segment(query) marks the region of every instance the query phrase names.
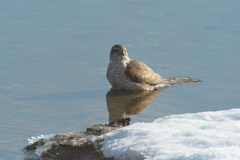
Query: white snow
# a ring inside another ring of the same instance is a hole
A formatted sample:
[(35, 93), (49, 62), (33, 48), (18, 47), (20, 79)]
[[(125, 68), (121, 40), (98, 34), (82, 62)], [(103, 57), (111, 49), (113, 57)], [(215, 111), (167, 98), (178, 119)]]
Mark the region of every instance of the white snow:
[(56, 135), (57, 134), (50, 134), (46, 135), (41, 135), (36, 137), (32, 137), (28, 139), (28, 143), (31, 144), (32, 144), (40, 139), (52, 137)]
[[(32, 144), (40, 139), (44, 139), (45, 140), (45, 144), (43, 145), (39, 145), (36, 150), (35, 153), (38, 157), (42, 157), (41, 156), (43, 152), (48, 150), (51, 149), (52, 145), (55, 141), (51, 141), (50, 139), (54, 137), (57, 134), (50, 134), (46, 135), (41, 135), (36, 137), (32, 137), (28, 139), (28, 143), (31, 144)], [(30, 155), (31, 154), (27, 155), (30, 156)]]
[(153, 160), (217, 160), (240, 160), (240, 109), (233, 109), (231, 110), (212, 112), (205, 112), (189, 114), (173, 115), (158, 119), (151, 123), (136, 123), (131, 125), (114, 131), (98, 137), (100, 139), (105, 139), (101, 144), (103, 145), (101, 149), (106, 157), (113, 157), (116, 159), (125, 159), (138, 160), (142, 159)]

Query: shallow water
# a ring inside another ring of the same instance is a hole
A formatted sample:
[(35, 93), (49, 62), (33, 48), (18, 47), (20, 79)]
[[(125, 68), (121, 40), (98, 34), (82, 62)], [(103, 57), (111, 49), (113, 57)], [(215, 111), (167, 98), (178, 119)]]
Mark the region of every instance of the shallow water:
[(37, 2), (26, 0), (10, 2), (5, 0), (0, 2), (0, 54), (0, 107), (1, 111), (0, 120), (0, 159), (24, 159), (21, 149), (26, 145), (29, 137), (44, 134), (58, 133), (84, 130), (92, 124), (101, 123), (108, 123), (108, 109), (106, 103), (106, 95), (110, 87), (105, 75), (109, 59), (109, 52), (112, 45), (118, 43), (126, 45), (130, 58), (142, 61), (148, 65), (155, 71), (165, 77), (184, 76), (203, 80), (203, 83), (182, 84), (169, 87), (161, 92), (140, 114), (131, 116), (131, 123), (141, 121), (150, 122), (162, 116), (173, 114), (223, 110), (234, 108), (239, 108), (240, 101), (239, 97), (240, 85), (239, 66), (240, 16), (240, 2), (236, 1), (228, 2), (222, 1), (205, 1), (193, 2), (188, 0), (182, 1), (156, 1), (148, 2), (142, 1), (120, 2), (116, 1), (106, 2), (89, 1), (85, 2), (73, 1), (69, 2), (57, 1), (41, 1)]

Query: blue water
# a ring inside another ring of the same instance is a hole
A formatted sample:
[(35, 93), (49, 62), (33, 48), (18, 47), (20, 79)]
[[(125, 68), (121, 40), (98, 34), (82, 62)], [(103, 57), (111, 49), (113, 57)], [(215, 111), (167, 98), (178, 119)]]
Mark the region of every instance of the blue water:
[(240, 89), (240, 56), (239, 52), (240, 48), (240, 2), (236, 0), (229, 2), (221, 0), (217, 1), (192, 1), (188, 0), (178, 1), (145, 1), (141, 0), (123, 1), (60, 1), (54, 0), (50, 1), (12, 0), (14, 1), (1, 0), (0, 5), (0, 120), (0, 159), (25, 159), (21, 150), (27, 143), (27, 138), (44, 134), (81, 131), (93, 124), (102, 123), (108, 123), (108, 112), (106, 104), (106, 95), (110, 87), (105, 75), (109, 59), (109, 53), (111, 46), (118, 43), (126, 45), (130, 58), (142, 61), (148, 65), (155, 71), (164, 77), (183, 76), (200, 79), (203, 83), (183, 84), (172, 86), (162, 91), (154, 101), (140, 114), (132, 116), (132, 123), (140, 121), (150, 122), (159, 117), (173, 114), (223, 110), (240, 107), (239, 93)]

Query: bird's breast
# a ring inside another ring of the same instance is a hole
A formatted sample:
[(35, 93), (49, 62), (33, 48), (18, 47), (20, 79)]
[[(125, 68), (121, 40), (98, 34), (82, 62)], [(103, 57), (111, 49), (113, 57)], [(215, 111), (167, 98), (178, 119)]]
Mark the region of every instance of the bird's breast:
[(110, 62), (108, 67), (107, 76), (108, 79), (111, 85), (116, 88), (124, 88), (126, 84), (127, 83), (129, 83), (129, 79), (126, 77), (125, 72), (127, 65), (127, 63), (122, 63)]

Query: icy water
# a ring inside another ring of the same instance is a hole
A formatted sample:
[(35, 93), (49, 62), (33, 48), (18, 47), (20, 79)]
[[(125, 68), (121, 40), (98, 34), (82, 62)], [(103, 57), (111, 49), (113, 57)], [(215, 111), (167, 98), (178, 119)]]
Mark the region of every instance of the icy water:
[(192, 1), (188, 0), (178, 1), (145, 1), (141, 0), (125, 1), (88, 1), (84, 2), (76, 1), (44, 1), (16, 0), (12, 1), (2, 0), (0, 4), (0, 127), (0, 159), (25, 159), (21, 150), (27, 143), (27, 138), (44, 134), (81, 131), (93, 124), (102, 123), (108, 123), (109, 117), (106, 101), (106, 96), (110, 87), (105, 75), (109, 59), (109, 53), (111, 46), (117, 43), (126, 45), (130, 58), (142, 61), (148, 65), (155, 71), (165, 77), (182, 76), (201, 79), (203, 83), (182, 84), (169, 87), (161, 92), (144, 110), (137, 115), (131, 115), (132, 122), (150, 122), (162, 116), (174, 114), (224, 110), (235, 108), (240, 108), (240, 77), (239, 73), (240, 67), (240, 20), (240, 2), (235, 0), (230, 2), (224, 1)]

